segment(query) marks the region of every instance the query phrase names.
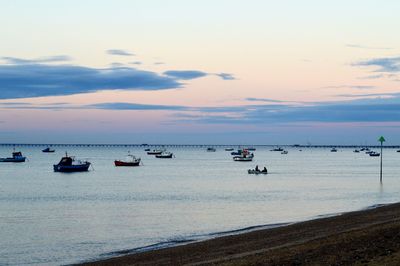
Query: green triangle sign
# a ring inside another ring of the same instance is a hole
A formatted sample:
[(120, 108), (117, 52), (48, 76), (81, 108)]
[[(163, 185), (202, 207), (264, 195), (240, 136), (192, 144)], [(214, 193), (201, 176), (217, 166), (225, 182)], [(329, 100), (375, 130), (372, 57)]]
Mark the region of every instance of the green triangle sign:
[(382, 143), (386, 141), (384, 137), (382, 136), (377, 140)]

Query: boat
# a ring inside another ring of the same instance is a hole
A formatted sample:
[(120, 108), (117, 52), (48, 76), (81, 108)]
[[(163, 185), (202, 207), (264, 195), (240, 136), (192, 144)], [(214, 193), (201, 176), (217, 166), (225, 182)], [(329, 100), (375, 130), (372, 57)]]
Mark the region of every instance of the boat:
[(360, 151), (356, 149), (357, 150), (352, 151), (355, 153), (360, 153)]
[(50, 148), (51, 147), (48, 147), (44, 149), (43, 148), (42, 152), (47, 153), (51, 153), (55, 152), (55, 150)]
[(115, 160), (114, 162), (115, 166), (139, 166), (141, 161), (141, 158), (137, 158), (134, 156), (130, 154), (127, 155), (128, 159), (129, 160), (124, 161), (120, 160)]
[(241, 155), (243, 152), (243, 150), (239, 150), (231, 152), (231, 155), (238, 156), (236, 155)]
[(208, 147), (207, 150), (207, 152), (216, 152), (216, 149), (212, 147)]
[(379, 157), (380, 155), (380, 153), (376, 152), (373, 152), (369, 153), (369, 156), (374, 157)]
[(253, 160), (253, 157), (251, 156), (234, 156), (233, 159), (235, 161), (239, 161), (248, 162)]
[(329, 151), (333, 152), (337, 152), (337, 149), (335, 148), (333, 148)]
[(12, 157), (0, 158), (0, 162), (13, 162), (17, 163), (21, 162), (25, 162), (26, 158), (26, 157), (23, 156), (21, 152), (14, 152), (16, 151), (12, 152)]
[(66, 153), (64, 157), (62, 157), (62, 158), (58, 164), (54, 165), (53, 166), (54, 172), (79, 172), (88, 171), (89, 168), (91, 164), (90, 162), (86, 161), (75, 160), (75, 158), (70, 156)]
[(262, 174), (268, 174), (268, 171), (261, 170), (249, 169), (248, 170), (248, 174), (257, 174), (255, 175)]
[(288, 154), (288, 151), (284, 150), (286, 151), (282, 151), (281, 154)]
[(250, 151), (256, 151), (256, 148), (252, 147), (248, 147), (247, 150)]
[(159, 154), (155, 155), (156, 158), (171, 158), (173, 157), (173, 153), (165, 151)]
[(162, 154), (165, 150), (151, 150), (153, 151), (148, 151), (147, 154), (150, 155), (158, 155)]
[(284, 149), (280, 147), (279, 148), (275, 148), (269, 151), (280, 151), (280, 152), (284, 151)]
[(225, 148), (225, 151), (233, 151), (235, 149), (231, 148)]
[(400, 153), (400, 150), (398, 150), (396, 151)]
[(366, 154), (370, 154), (375, 152), (373, 151), (371, 151), (369, 150), (364, 153)]
[(143, 150), (147, 152), (151, 150), (148, 148), (147, 149)]

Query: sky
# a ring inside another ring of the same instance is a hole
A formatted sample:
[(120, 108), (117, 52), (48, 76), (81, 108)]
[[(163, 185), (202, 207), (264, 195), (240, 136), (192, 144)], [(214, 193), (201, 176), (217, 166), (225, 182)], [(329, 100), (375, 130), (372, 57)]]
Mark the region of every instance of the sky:
[(0, 0), (0, 143), (91, 143), (224, 144), (376, 144), (379, 136), (384, 135), (389, 145), (400, 145), (400, 36), (397, 32), (400, 26), (400, 1), (356, 0), (349, 1), (285, 0), (279, 1), (257, 0), (191, 0), (118, 0), (114, 1), (96, 0), (36, 0)]

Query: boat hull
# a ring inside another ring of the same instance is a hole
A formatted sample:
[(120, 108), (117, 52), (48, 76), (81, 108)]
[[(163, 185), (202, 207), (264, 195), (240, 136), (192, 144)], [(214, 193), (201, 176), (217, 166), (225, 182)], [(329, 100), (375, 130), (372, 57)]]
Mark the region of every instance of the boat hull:
[(258, 170), (257, 172), (255, 169), (249, 169), (248, 172), (248, 174), (257, 174), (255, 175), (262, 174), (268, 174), (268, 172)]
[(234, 162), (235, 161), (246, 162), (250, 162), (254, 159), (251, 157), (233, 157)]
[(159, 155), (163, 152), (161, 151), (150, 151), (146, 153), (149, 155)]
[(0, 162), (9, 162), (18, 163), (25, 162), (26, 158), (27, 157), (22, 157), (18, 158), (0, 158)]
[(154, 156), (157, 158), (165, 159), (172, 158), (173, 157), (172, 153), (171, 155), (160, 155), (162, 154)]
[(140, 162), (141, 161), (135, 162), (127, 162), (115, 160), (114, 162), (115, 166), (119, 167), (120, 166), (126, 166), (130, 167), (139, 166)]
[(66, 173), (75, 172), (83, 172), (88, 171), (89, 167), (90, 167), (90, 163), (84, 163), (86, 164), (76, 165), (67, 165), (69, 166), (61, 165), (53, 165), (54, 172), (68, 172)]

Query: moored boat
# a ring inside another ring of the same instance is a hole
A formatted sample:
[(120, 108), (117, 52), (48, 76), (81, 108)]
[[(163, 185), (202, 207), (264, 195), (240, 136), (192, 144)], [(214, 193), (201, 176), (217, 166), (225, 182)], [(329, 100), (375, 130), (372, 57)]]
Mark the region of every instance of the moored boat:
[(141, 158), (137, 158), (134, 156), (130, 154), (127, 155), (128, 159), (129, 160), (124, 161), (120, 160), (115, 160), (114, 162), (115, 166), (139, 166), (141, 161)]
[(86, 161), (75, 160), (75, 158), (70, 156), (66, 153), (66, 155), (62, 158), (58, 164), (54, 165), (53, 166), (54, 171), (57, 172), (79, 172), (88, 171), (89, 168), (91, 164), (90, 162)]
[(280, 147), (276, 148), (275, 148), (269, 151), (276, 151), (280, 152), (284, 151), (284, 149)]
[(380, 153), (376, 152), (373, 152), (369, 153), (369, 156), (374, 157), (379, 157), (380, 155)]
[(234, 156), (233, 159), (235, 161), (249, 162), (253, 160), (253, 157), (251, 156)]
[(329, 151), (333, 152), (337, 152), (337, 149), (335, 148), (333, 148)]
[(160, 154), (155, 155), (156, 158), (171, 158), (173, 157), (173, 153), (165, 151)]
[(262, 174), (268, 174), (268, 171), (264, 170), (248, 169), (248, 174), (257, 174), (255, 175)]
[(51, 153), (55, 152), (55, 150), (50, 148), (51, 147), (48, 147), (44, 149), (43, 148), (42, 152), (47, 153)]
[(209, 152), (216, 152), (216, 149), (213, 147), (208, 147), (206, 151)]
[(158, 155), (162, 154), (165, 150), (151, 150), (153, 151), (148, 151), (147, 154), (150, 155)]
[(235, 149), (231, 148), (225, 148), (225, 151), (233, 151)]
[(21, 162), (25, 162), (26, 159), (27, 158), (22, 155), (22, 152), (15, 152), (15, 151), (12, 153), (12, 157), (0, 158), (0, 162), (13, 162), (17, 163)]
[(280, 153), (282, 154), (288, 154), (288, 151), (285, 150)]

